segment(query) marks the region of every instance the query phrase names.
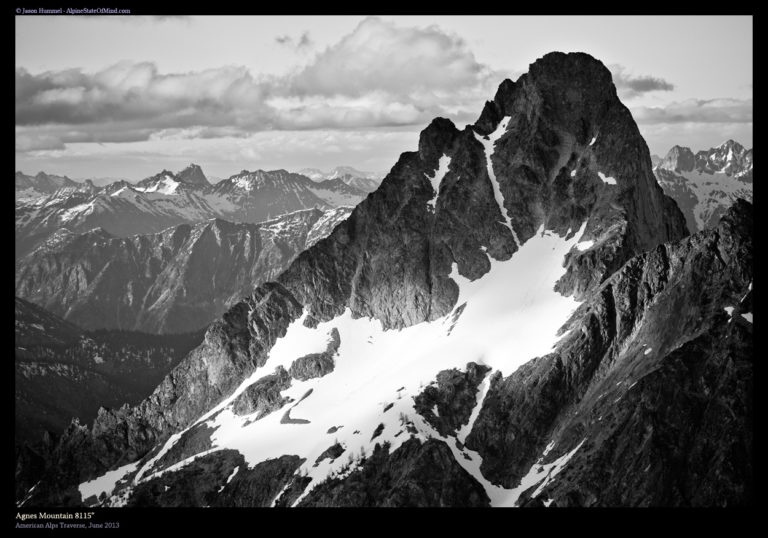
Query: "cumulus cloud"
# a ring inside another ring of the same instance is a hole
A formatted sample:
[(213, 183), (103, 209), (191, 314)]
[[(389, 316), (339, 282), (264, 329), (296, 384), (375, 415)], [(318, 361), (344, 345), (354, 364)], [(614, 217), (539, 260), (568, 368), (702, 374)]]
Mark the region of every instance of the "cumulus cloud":
[(291, 87), (301, 94), (340, 95), (358, 96), (372, 90), (384, 90), (396, 95), (403, 95), (415, 90), (440, 90), (476, 87), (479, 81), (490, 73), (488, 67), (479, 63), (462, 38), (445, 32), (436, 26), (424, 27), (401, 27), (374, 17), (369, 17), (360, 23), (354, 31), (318, 55), (315, 60), (291, 80)]
[(663, 107), (639, 107), (633, 108), (633, 114), (638, 124), (669, 124), (692, 123), (704, 124), (721, 123), (751, 123), (753, 119), (753, 103), (751, 98), (743, 100), (723, 98), (706, 100), (692, 99), (672, 103)]
[[(456, 120), (473, 119), (502, 77), (477, 61), (463, 39), (433, 26), (424, 28), (404, 27), (373, 17), (365, 19), (350, 33), (320, 53), (302, 69), (280, 77), (256, 77), (245, 67), (230, 66), (187, 73), (161, 73), (153, 62), (121, 62), (96, 73), (73, 69), (32, 74), (20, 67), (16, 71), (16, 125), (24, 128), (16, 148), (58, 147), (62, 144), (87, 141), (108, 142), (174, 136), (187, 138), (224, 136), (241, 137), (256, 132), (274, 130), (346, 128), (351, 129), (421, 125), (437, 116), (451, 116)], [(307, 31), (298, 38), (279, 36), (276, 42), (300, 48), (312, 44)]]
[[(214, 139), (243, 140), (256, 133), (282, 131), (340, 129), (359, 132), (366, 129), (420, 127), (440, 115), (461, 123), (476, 119), (485, 100), (494, 95), (498, 83), (511, 73), (498, 73), (476, 59), (465, 40), (436, 26), (406, 27), (371, 16), (332, 45), (319, 52), (302, 68), (280, 76), (257, 76), (244, 66), (229, 66), (190, 72), (162, 73), (152, 62), (121, 62), (97, 72), (69, 69), (32, 74), (23, 68), (16, 69), (15, 86), (16, 148), (18, 152), (59, 151), (71, 144), (210, 140)], [(724, 100), (686, 101), (663, 107), (632, 107), (636, 120), (643, 124), (694, 122), (752, 122), (752, 101)], [(659, 77), (629, 75), (621, 65), (611, 66), (616, 87), (624, 99), (654, 91), (669, 91), (675, 86)], [(308, 31), (299, 36), (280, 35), (275, 42), (298, 49), (312, 46)]]
[(631, 99), (652, 91), (671, 91), (675, 89), (673, 84), (661, 78), (648, 75), (638, 76), (628, 74), (623, 66), (615, 64), (609, 67), (613, 76), (613, 80), (619, 94), (622, 99)]

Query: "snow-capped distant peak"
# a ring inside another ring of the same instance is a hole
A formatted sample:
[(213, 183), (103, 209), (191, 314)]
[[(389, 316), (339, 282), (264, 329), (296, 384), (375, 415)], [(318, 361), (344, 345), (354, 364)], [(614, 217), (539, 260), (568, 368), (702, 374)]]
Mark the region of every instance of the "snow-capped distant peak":
[(241, 176), (234, 179), (233, 184), (236, 187), (247, 192), (249, 192), (253, 189), (254, 183), (253, 177), (249, 175)]
[(156, 182), (148, 187), (137, 187), (133, 189), (135, 190), (146, 193), (154, 192), (167, 195), (175, 194), (180, 184), (180, 183), (173, 178), (170, 174), (164, 174), (161, 180)]

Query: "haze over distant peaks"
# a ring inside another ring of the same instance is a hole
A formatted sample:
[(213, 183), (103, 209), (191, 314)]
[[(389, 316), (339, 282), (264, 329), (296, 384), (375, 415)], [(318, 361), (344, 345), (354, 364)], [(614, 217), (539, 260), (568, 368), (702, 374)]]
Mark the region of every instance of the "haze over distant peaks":
[(348, 185), (352, 186), (367, 192), (372, 192), (377, 188), (383, 178), (384, 174), (375, 172), (361, 171), (349, 166), (337, 166), (329, 172), (325, 172), (315, 168), (307, 168), (299, 170), (297, 173), (305, 176), (316, 182), (321, 182), (327, 180), (339, 179)]

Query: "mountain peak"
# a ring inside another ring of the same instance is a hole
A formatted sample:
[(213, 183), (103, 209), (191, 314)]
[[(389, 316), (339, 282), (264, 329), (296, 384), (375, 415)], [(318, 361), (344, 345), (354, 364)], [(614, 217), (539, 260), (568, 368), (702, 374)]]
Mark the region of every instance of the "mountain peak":
[(188, 185), (203, 186), (210, 186), (210, 183), (199, 165), (192, 163), (177, 174), (177, 180)]
[(737, 142), (732, 139), (728, 139), (720, 145), (719, 144), (718, 149), (721, 148), (727, 149), (732, 148), (739, 148), (743, 147)]
[(672, 171), (690, 171), (694, 169), (695, 163), (695, 157), (690, 148), (676, 145), (671, 148), (662, 161), (658, 166), (659, 168)]
[(419, 145), (419, 155), (424, 162), (434, 165), (443, 153), (443, 149), (451, 144), (459, 132), (452, 121), (446, 118), (438, 117), (433, 120), (420, 134)]

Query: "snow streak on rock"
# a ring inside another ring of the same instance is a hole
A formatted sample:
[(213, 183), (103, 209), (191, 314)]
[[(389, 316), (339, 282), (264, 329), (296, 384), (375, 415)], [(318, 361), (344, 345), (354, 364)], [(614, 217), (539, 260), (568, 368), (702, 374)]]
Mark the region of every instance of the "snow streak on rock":
[(440, 183), (448, 171), (451, 160), (451, 158), (444, 154), (439, 160), (439, 164), (438, 168), (431, 177), (425, 173), (425, 176), (430, 182), (435, 193), (432, 199), (431, 199), (426, 203), (434, 209), (439, 193), (439, 189)]
[(516, 233), (513, 228), (511, 223), (511, 219), (504, 205), (504, 198), (494, 171), (492, 161), (492, 156), (494, 152), (494, 146), (497, 140), (501, 138), (507, 129), (511, 116), (505, 116), (501, 121), (495, 131), (484, 137), (474, 133), (476, 139), (482, 143), (485, 149), (488, 174), (493, 188), (494, 196), (500, 211), (505, 220), (504, 224), (511, 232), (514, 238), (516, 244), (520, 249), (521, 244)]

